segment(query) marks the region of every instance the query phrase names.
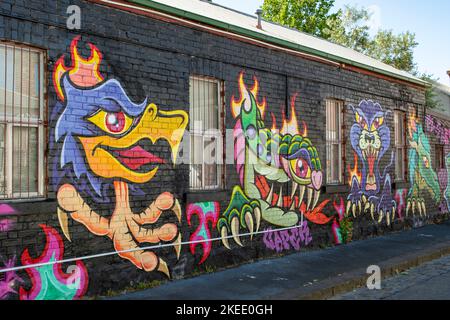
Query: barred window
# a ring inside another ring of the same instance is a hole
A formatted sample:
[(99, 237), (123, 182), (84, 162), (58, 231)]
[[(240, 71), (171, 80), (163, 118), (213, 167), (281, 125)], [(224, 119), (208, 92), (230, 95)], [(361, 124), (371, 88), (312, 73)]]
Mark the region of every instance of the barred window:
[(342, 119), (343, 101), (328, 99), (326, 102), (326, 152), (327, 160), (326, 159), (327, 166), (327, 184), (341, 184), (343, 181), (342, 166)]
[(44, 196), (44, 139), (45, 135), (44, 124), (44, 95), (43, 88), (44, 78), (43, 69), (44, 57), (42, 51), (20, 45), (1, 42), (0, 47), (0, 198), (7, 199), (24, 199)]
[(439, 144), (435, 145), (435, 167), (435, 171), (438, 171), (445, 168), (445, 167), (444, 146)]
[(405, 113), (401, 111), (395, 111), (394, 116), (395, 138), (395, 180), (400, 181), (405, 180), (405, 176), (406, 146), (406, 142), (405, 119)]
[(192, 76), (190, 79), (190, 188), (194, 190), (217, 189), (223, 186), (223, 127), (224, 121), (223, 114), (223, 100), (222, 96), (223, 88), (223, 83), (218, 80), (209, 78)]

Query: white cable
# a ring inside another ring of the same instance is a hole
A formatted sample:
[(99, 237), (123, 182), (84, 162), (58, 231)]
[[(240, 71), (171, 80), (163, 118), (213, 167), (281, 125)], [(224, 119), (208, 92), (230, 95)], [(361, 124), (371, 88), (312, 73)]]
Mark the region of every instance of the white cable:
[[(138, 247), (133, 249), (123, 250), (92, 255), (85, 256), (54, 261), (47, 262), (43, 263), (31, 264), (23, 266), (1, 269), (0, 273), (22, 270), (30, 268), (35, 268), (43, 266), (56, 264), (59, 263), (64, 263), (73, 262), (81, 260), (85, 260), (97, 258), (114, 255), (121, 253), (126, 253), (144, 250), (150, 250), (179, 245), (195, 244), (199, 243), (216, 241), (224, 239), (230, 239), (235, 237), (231, 235), (230, 236), (224, 237), (214, 238), (206, 240), (201, 240), (185, 242), (181, 242), (180, 244), (176, 244), (172, 243), (168, 244), (161, 244), (152, 246), (144, 247)], [(239, 234), (239, 237), (245, 236), (249, 236), (274, 232), (281, 231), (290, 230), (303, 227), (303, 215), (301, 215), (301, 224), (293, 227), (289, 227), (272, 230), (268, 230), (249, 233)]]

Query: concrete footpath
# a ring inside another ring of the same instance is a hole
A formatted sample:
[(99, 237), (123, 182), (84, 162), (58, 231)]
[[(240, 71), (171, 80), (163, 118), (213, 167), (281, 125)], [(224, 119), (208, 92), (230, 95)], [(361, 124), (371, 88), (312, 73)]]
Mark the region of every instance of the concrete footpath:
[(366, 284), (367, 278), (366, 270), (369, 265), (377, 265), (381, 268), (383, 278), (388, 277), (431, 260), (450, 254), (450, 221), (439, 225), (432, 225), (375, 238), (353, 242), (347, 245), (309, 252), (301, 252), (280, 258), (264, 260), (230, 269), (187, 279), (169, 282), (158, 287), (136, 292), (119, 295), (108, 299), (135, 299), (168, 300), (172, 299), (195, 300), (253, 300), (268, 299), (272, 300), (281, 299), (326, 299), (338, 294), (349, 291)]

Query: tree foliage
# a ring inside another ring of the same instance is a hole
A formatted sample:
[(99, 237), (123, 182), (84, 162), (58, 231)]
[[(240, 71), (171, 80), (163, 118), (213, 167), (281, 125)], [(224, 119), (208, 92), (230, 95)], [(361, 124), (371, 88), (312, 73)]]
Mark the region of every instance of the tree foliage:
[(331, 13), (335, 0), (265, 0), (262, 7), (263, 13), (263, 17), (268, 20), (286, 26), (297, 29), (310, 34), (324, 38), (328, 38), (329, 34), (323, 31), (329, 29), (329, 24), (339, 17), (339, 12), (335, 13)]
[(354, 6), (346, 6), (341, 13), (339, 18), (330, 22), (330, 27), (326, 32), (330, 41), (334, 42), (353, 49), (388, 64), (398, 69), (413, 73), (417, 70), (414, 61), (414, 49), (418, 44), (415, 39), (415, 34), (408, 31), (398, 34), (394, 34), (393, 30), (378, 30), (376, 34), (371, 37), (369, 23), (371, 18), (371, 14), (367, 9)]

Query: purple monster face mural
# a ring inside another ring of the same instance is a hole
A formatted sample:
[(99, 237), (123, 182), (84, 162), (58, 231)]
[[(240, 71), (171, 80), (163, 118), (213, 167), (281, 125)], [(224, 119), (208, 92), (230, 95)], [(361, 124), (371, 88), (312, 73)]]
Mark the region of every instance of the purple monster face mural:
[(375, 219), (375, 214), (378, 214), (377, 222), (381, 223), (384, 217), (388, 226), (395, 217), (396, 207), (396, 203), (393, 198), (391, 186), (391, 178), (388, 172), (389, 167), (393, 164), (394, 153), (392, 152), (390, 164), (381, 172), (380, 163), (390, 146), (390, 130), (386, 123), (386, 118), (390, 111), (384, 111), (379, 103), (363, 100), (358, 107), (350, 106), (353, 111), (354, 117), (354, 123), (351, 129), (350, 136), (352, 147), (362, 165), (361, 171), (361, 175), (351, 173), (351, 191), (348, 197), (346, 212), (348, 215), (351, 210), (354, 217), (358, 214), (370, 212), (372, 219)]

